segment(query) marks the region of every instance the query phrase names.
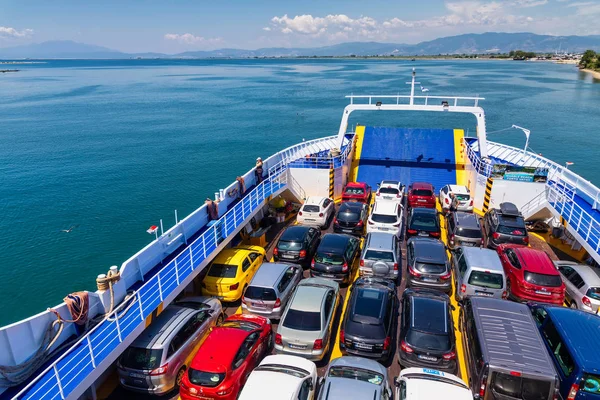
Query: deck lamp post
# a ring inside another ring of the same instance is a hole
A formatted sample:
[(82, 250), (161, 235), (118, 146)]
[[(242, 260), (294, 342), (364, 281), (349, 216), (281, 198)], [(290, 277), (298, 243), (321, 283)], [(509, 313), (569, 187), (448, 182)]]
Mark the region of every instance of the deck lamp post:
[(574, 162), (567, 161), (566, 163), (565, 161), (565, 168), (568, 169), (569, 167), (570, 166), (574, 164)]
[(512, 127), (513, 128), (521, 130), (525, 134), (526, 138), (526, 142), (523, 151), (523, 157), (520, 158), (522, 158), (525, 156), (528, 146), (530, 135), (531, 131), (530, 130), (513, 124)]

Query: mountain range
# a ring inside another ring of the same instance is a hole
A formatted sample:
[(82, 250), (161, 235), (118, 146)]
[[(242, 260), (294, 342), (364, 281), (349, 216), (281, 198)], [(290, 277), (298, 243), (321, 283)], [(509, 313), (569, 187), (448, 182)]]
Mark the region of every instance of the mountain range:
[(231, 58), (336, 56), (417, 55), (434, 55), (506, 53), (512, 50), (518, 50), (551, 53), (557, 51), (582, 52), (588, 49), (600, 51), (600, 35), (590, 36), (554, 36), (529, 33), (504, 33), (490, 32), (481, 34), (466, 34), (440, 38), (415, 44), (402, 44), (371, 42), (351, 42), (322, 47), (308, 48), (265, 48), (250, 50), (228, 48), (208, 51), (191, 51), (175, 54), (149, 53), (126, 53), (99, 46), (67, 41), (49, 41), (41, 43), (4, 48), (0, 48), (0, 59), (67, 59), (71, 58), (84, 59), (166, 58)]

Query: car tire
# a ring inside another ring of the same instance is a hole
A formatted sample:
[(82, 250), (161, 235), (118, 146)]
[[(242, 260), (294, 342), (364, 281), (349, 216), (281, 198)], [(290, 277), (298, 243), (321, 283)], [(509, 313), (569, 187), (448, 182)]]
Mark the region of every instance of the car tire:
[(274, 348), (274, 338), (272, 330), (268, 337), (268, 343), (266, 353), (265, 355), (267, 355), (271, 354)]
[(184, 375), (186, 370), (185, 366), (182, 366), (177, 373), (175, 380), (175, 389), (178, 389), (180, 386)]
[(514, 297), (512, 295), (511, 285), (510, 280), (507, 280), (507, 300), (513, 300), (514, 302)]
[(218, 326), (220, 326), (223, 322), (225, 318), (224, 315), (224, 313), (221, 313), (217, 319), (216, 324)]

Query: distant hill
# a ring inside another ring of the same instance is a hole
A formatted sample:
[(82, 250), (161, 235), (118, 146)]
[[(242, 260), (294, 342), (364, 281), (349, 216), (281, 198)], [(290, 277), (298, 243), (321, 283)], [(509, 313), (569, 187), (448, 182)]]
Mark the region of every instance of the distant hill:
[(550, 53), (557, 51), (582, 52), (588, 49), (600, 51), (600, 35), (590, 36), (561, 36), (539, 35), (531, 33), (499, 33), (491, 32), (480, 34), (466, 34), (441, 38), (412, 45), (404, 44), (369, 42), (352, 42), (314, 48), (264, 48), (253, 50), (227, 48), (209, 51), (191, 51), (170, 55), (158, 53), (124, 53), (104, 47), (67, 41), (52, 41), (8, 48), (0, 48), (0, 59), (46, 58), (68, 58), (91, 59), (114, 58), (118, 59), (135, 58), (223, 58), (336, 56), (414, 55), (507, 53), (512, 50), (519, 50)]

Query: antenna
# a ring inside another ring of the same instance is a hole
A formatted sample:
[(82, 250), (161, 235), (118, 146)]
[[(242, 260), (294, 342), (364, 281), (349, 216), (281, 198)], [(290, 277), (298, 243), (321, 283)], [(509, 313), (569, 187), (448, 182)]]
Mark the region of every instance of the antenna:
[(410, 103), (408, 104), (413, 105), (414, 105), (414, 94), (415, 84), (419, 84), (420, 86), (420, 82), (416, 82), (415, 80), (416, 76), (416, 70), (414, 67), (412, 70), (412, 81), (410, 82), (406, 82), (406, 84), (410, 84), (411, 86)]

